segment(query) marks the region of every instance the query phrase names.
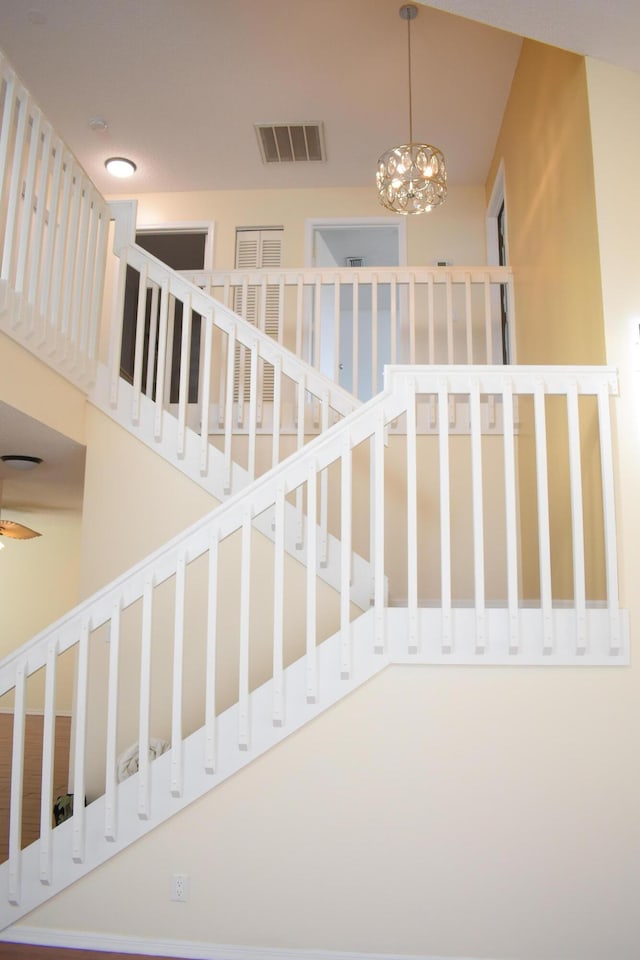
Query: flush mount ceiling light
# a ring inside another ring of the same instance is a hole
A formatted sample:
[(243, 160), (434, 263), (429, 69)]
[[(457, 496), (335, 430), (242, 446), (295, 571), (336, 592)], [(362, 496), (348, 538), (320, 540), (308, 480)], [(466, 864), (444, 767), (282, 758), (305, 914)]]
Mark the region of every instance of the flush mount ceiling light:
[(25, 471), (34, 469), (37, 466), (42, 463), (42, 458), (32, 456), (18, 455), (4, 455), (0, 458), (6, 466), (16, 470)]
[(123, 157), (111, 157), (105, 161), (105, 167), (110, 174), (119, 178), (126, 178), (131, 176), (135, 173), (137, 168), (135, 163), (131, 160)]
[(400, 18), (407, 21), (408, 52), (409, 122), (409, 142), (387, 151), (379, 158), (376, 179), (380, 203), (392, 212), (405, 215), (419, 214), (430, 211), (447, 199), (447, 179), (444, 155), (438, 148), (428, 144), (413, 141), (411, 64), (411, 22), (418, 14), (416, 5), (409, 4), (401, 7), (399, 11)]

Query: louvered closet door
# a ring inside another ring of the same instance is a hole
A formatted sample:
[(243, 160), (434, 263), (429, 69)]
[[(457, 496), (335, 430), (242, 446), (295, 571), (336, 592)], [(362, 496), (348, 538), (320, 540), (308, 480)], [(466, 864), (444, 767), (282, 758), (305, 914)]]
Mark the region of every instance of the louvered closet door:
[[(283, 231), (279, 229), (261, 230), (238, 230), (236, 237), (236, 269), (248, 271), (255, 269), (278, 269), (281, 265), (282, 237)], [(278, 284), (266, 284), (264, 310), (262, 302), (263, 290), (261, 286), (251, 285), (235, 288), (233, 309), (249, 322), (257, 326), (270, 336), (277, 339), (279, 334), (280, 312), (280, 293)], [(250, 358), (247, 352), (238, 347), (235, 360), (234, 400), (250, 400)], [(273, 368), (266, 364), (261, 374), (262, 382), (262, 398), (266, 401), (273, 401)], [(240, 358), (244, 351), (244, 363)]]

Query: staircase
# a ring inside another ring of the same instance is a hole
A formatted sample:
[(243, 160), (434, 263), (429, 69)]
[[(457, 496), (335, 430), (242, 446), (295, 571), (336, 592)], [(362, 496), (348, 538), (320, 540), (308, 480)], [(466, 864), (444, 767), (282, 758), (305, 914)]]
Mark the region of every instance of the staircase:
[[(617, 388), (615, 372), (605, 368), (388, 365), (383, 390), (365, 404), (224, 305), (126, 240), (116, 244), (120, 265), (114, 301), (109, 364), (102, 364), (98, 346), (109, 210), (4, 61), (4, 95), (0, 142), (2, 214), (1, 329), (86, 391), (94, 404), (222, 501), (213, 512), (74, 609), (0, 663), (0, 695), (14, 695), (9, 860), (0, 866), (0, 925), (6, 927), (196, 799), (390, 664), (615, 664), (628, 659), (626, 618), (618, 606), (610, 401)], [(53, 746), (57, 676), (63, 655), (75, 657), (73, 788), (76, 799), (87, 795), (89, 757), (103, 772), (101, 788), (61, 826), (51, 829)], [(22, 781), (27, 682), (41, 670), (45, 688), (40, 840), (21, 851)], [(126, 270), (137, 279), (132, 382), (121, 379)], [(139, 745), (139, 773), (117, 783), (118, 754), (133, 740)], [(195, 317), (201, 328), (197, 383), (189, 366)], [(150, 763), (149, 742), (165, 730), (171, 749)], [(552, 570), (551, 553), (569, 538), (571, 559)], [(567, 478), (555, 477), (548, 450), (568, 462)], [(523, 502), (535, 510), (535, 528), (522, 527)], [(559, 527), (550, 517), (550, 503), (567, 519)], [(599, 535), (585, 538), (585, 514)], [(535, 572), (522, 569), (522, 557), (534, 559)], [(586, 434), (598, 441), (581, 451)], [(262, 386), (274, 383), (267, 401)]]
[[(388, 389), (234, 495), (204, 519), (14, 653), (0, 666), (0, 693), (14, 690), (15, 700), (9, 861), (0, 867), (5, 893), (0, 909), (3, 924), (9, 924), (263, 752), (390, 663), (622, 663), (629, 656), (626, 623), (613, 592), (598, 606), (586, 604), (584, 555), (575, 561), (575, 601), (563, 608), (553, 603), (550, 567), (541, 569), (541, 603), (528, 609), (520, 606), (515, 529), (514, 401), (528, 397), (563, 396), (570, 412), (581, 394), (598, 398), (604, 489), (611, 483), (607, 397), (616, 380), (612, 372), (593, 368), (504, 370), (500, 368), (389, 368)], [(51, 830), (51, 780), (56, 671), (60, 657), (73, 647), (76, 658), (74, 795), (84, 796), (87, 753), (104, 747), (105, 793), (86, 809), (77, 803), (68, 825)], [(448, 420), (451, 399), (468, 396), (476, 508), (473, 514), (474, 599), (470, 609), (457, 607), (452, 588), (452, 523)], [(318, 491), (322, 473), (338, 471), (340, 488), (339, 586), (333, 609), (311, 562), (304, 566), (285, 556), (286, 531), (292, 520), (284, 506), (302, 490), (307, 557), (317, 555)], [(434, 440), (439, 450), (441, 580), (438, 600), (425, 609), (417, 601), (424, 567), (424, 509), (418, 499), (418, 410), (434, 398), (440, 430)], [(24, 852), (20, 851), (21, 785), (26, 680), (42, 668), (46, 679), (41, 838)], [(480, 396), (492, 395), (503, 408), (507, 530), (500, 551), (483, 534)], [(361, 494), (353, 480), (353, 453), (363, 442), (372, 450), (373, 580), (373, 607), (362, 614), (353, 608), (351, 593), (351, 534)], [(407, 564), (405, 607), (387, 608), (384, 573), (390, 520), (395, 527), (397, 506), (387, 507), (386, 486), (398, 452), (385, 446), (385, 430), (400, 418), (406, 422), (403, 551)], [(153, 705), (159, 689), (168, 711), (171, 751), (150, 764), (148, 757), (151, 719), (161, 720)], [(505, 550), (507, 602), (498, 606), (488, 604), (483, 572)], [(126, 741), (136, 736), (140, 749), (140, 770), (130, 780), (116, 783), (118, 741), (126, 730)], [(122, 696), (122, 659), (132, 648), (139, 652), (139, 682), (135, 698)], [(108, 666), (101, 688), (90, 663), (107, 640)], [(107, 704), (97, 723), (104, 735), (95, 742), (88, 735), (95, 703)], [(270, 516), (273, 544), (253, 528), (255, 517)], [(606, 514), (612, 505), (605, 493), (606, 556), (615, 556)], [(542, 450), (546, 416), (539, 411), (534, 430)], [(551, 535), (548, 526), (540, 536), (540, 556), (549, 555)], [(615, 585), (615, 568), (605, 560), (609, 590)], [(187, 675), (204, 677), (201, 698)], [(581, 479), (574, 475), (574, 501)]]
[[(98, 364), (90, 398), (97, 407), (220, 501), (248, 485), (259, 474), (278, 464), (290, 449), (300, 450), (305, 442), (359, 407), (358, 401), (338, 385), (133, 243), (120, 246), (111, 336), (111, 366)], [(335, 589), (338, 585), (339, 542), (328, 530), (328, 478), (323, 476), (319, 486), (318, 575)], [(136, 277), (137, 293), (133, 378), (130, 384), (121, 375), (126, 274)], [(306, 563), (302, 500), (299, 492), (294, 503), (284, 505), (291, 517), (284, 549)], [(353, 600), (363, 611), (368, 608), (371, 596), (371, 566), (356, 552), (352, 558)], [(202, 332), (194, 343), (199, 351), (197, 371), (189, 370), (188, 357), (193, 352), (192, 321), (201, 318)], [(273, 520), (267, 516), (255, 519), (256, 528), (270, 538)], [(266, 380), (274, 386), (268, 402), (262, 399)], [(178, 316), (180, 349), (172, 351)], [(192, 381), (196, 380), (196, 393), (192, 400)]]

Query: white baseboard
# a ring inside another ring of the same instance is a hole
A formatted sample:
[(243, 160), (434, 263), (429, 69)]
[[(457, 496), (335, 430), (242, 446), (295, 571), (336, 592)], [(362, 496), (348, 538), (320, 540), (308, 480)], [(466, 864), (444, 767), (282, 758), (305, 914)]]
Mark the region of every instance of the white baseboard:
[(143, 956), (182, 957), (186, 960), (480, 960), (472, 957), (446, 957), (431, 955), (386, 954), (303, 949), (203, 943), (194, 941), (160, 940), (144, 938), (20, 926), (8, 928), (0, 934), (0, 942), (6, 942), (72, 949), (80, 949), (133, 954)]

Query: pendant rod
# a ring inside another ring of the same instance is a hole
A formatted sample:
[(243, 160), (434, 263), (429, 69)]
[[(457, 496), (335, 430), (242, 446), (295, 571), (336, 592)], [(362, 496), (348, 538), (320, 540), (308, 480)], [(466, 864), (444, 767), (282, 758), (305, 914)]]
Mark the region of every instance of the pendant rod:
[(408, 65), (409, 111), (409, 143), (413, 143), (412, 110), (412, 76), (411, 53), (411, 19), (414, 19), (410, 14), (407, 16), (408, 46)]

